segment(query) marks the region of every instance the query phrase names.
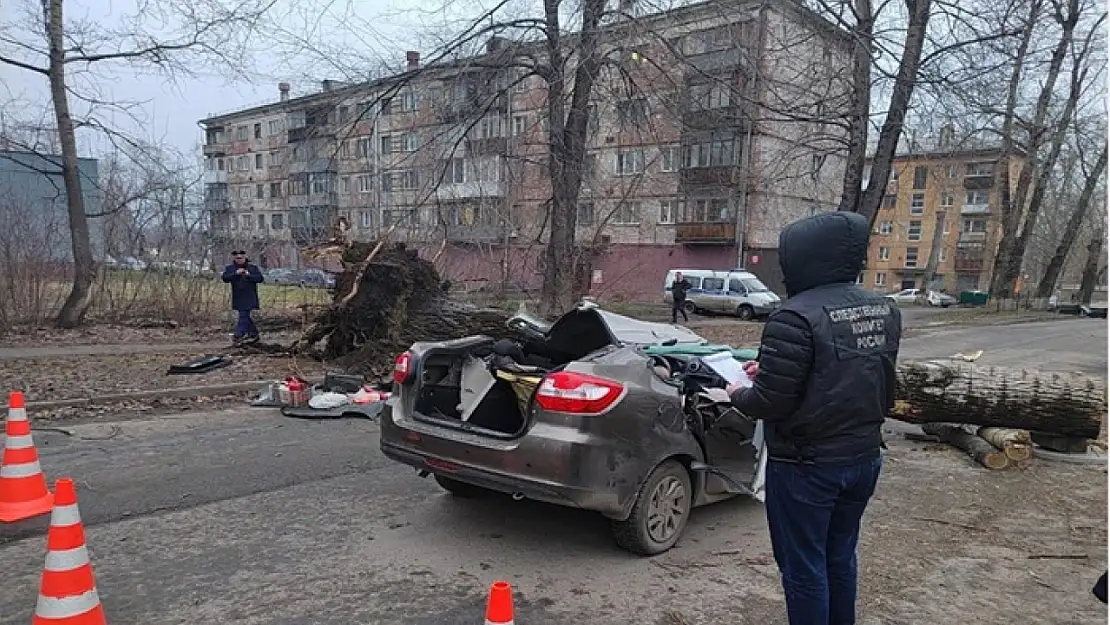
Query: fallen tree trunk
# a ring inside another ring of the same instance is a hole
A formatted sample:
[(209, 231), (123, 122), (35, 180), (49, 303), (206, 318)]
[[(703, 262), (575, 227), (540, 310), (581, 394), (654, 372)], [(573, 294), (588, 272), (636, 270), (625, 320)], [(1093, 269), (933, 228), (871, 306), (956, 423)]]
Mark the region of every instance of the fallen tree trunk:
[(979, 436), (1003, 452), (1012, 462), (1023, 462), (1029, 460), (1032, 456), (1032, 445), (1029, 433), (1023, 430), (1007, 428), (987, 427), (981, 427), (976, 431)]
[(908, 362), (899, 364), (895, 407), (890, 417), (915, 424), (936, 423), (957, 423), (1045, 432), (1075, 437), (1097, 438), (1106, 412), (1106, 387), (1104, 382), (1085, 375), (934, 362)]
[(1010, 461), (1004, 453), (979, 436), (968, 432), (959, 426), (936, 423), (922, 424), (922, 430), (927, 434), (936, 436), (944, 442), (961, 449), (983, 466), (992, 470), (1000, 470), (1009, 467)]

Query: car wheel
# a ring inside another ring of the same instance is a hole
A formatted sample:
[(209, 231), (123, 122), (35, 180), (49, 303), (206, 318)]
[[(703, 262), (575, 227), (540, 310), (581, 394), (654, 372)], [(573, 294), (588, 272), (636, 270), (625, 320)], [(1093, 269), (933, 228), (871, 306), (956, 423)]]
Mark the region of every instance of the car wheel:
[(476, 498), (488, 495), (491, 491), (484, 488), (435, 474), (434, 479), (440, 486), (454, 496), (462, 498)]
[(656, 467), (640, 490), (630, 515), (626, 520), (613, 522), (612, 530), (616, 543), (624, 549), (640, 555), (649, 556), (665, 552), (674, 546), (685, 528), (692, 506), (692, 491), (690, 477), (684, 466), (674, 460), (668, 460)]
[(688, 301), (684, 303), (683, 308), (687, 314), (694, 314), (696, 311), (696, 307), (693, 303)]
[(742, 320), (748, 321), (754, 318), (754, 309), (749, 305), (740, 305), (737, 309), (737, 313), (738, 317)]

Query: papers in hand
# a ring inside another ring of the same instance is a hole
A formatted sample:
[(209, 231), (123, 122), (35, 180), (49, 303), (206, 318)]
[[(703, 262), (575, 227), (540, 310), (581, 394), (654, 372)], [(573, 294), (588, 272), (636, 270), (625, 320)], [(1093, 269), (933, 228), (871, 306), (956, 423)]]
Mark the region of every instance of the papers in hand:
[(748, 387), (752, 386), (752, 381), (744, 371), (741, 363), (734, 358), (731, 352), (723, 351), (718, 353), (703, 357), (702, 361), (725, 380), (729, 385), (738, 384), (743, 387)]

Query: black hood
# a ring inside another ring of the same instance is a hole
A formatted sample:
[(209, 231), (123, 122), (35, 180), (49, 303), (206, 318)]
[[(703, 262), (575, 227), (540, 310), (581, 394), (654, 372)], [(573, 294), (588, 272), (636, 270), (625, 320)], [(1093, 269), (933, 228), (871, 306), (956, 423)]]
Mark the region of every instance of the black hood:
[(790, 224), (781, 232), (779, 239), (779, 250), (780, 264), (788, 297), (816, 287), (834, 283), (854, 282), (862, 269), (867, 256), (869, 232), (869, 221), (860, 214), (848, 212), (829, 212), (809, 217)]

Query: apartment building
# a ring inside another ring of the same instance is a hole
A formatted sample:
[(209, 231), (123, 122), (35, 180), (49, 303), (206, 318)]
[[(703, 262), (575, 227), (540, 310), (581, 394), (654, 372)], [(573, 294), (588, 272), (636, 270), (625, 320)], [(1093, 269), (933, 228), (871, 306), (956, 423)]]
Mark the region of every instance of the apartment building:
[[(670, 11), (610, 22), (603, 37), (607, 63), (591, 97), (576, 239), (590, 251), (589, 276), (595, 295), (657, 300), (668, 267), (749, 268), (773, 287), (781, 284), (776, 247), (781, 226), (797, 218), (836, 207), (844, 164), (834, 126), (820, 122), (838, 118), (838, 103), (846, 105), (851, 40), (841, 31), (790, 0), (710, 0)], [(407, 52), (406, 69), (396, 76), (354, 85), (324, 80), (318, 93), (294, 98), (282, 82), (277, 102), (205, 118), (206, 198), (216, 248), (247, 247), (267, 266), (297, 265), (297, 247), (327, 239), (337, 218), (347, 217), (356, 238), (391, 237), (438, 255), (442, 273), (456, 284), (471, 288), (487, 282), (535, 289), (540, 282), (551, 185), (547, 165), (550, 142), (545, 81), (520, 69), (521, 61), (543, 48), (494, 36), (476, 58), (422, 65), (419, 52)]]
[[(895, 292), (909, 287), (942, 289), (954, 294), (964, 290), (988, 289), (1001, 234), (1000, 185), (1002, 167), (1010, 167), (1011, 188), (1015, 186), (1021, 165), (1020, 157), (1004, 158), (999, 148), (956, 149), (942, 148), (903, 153), (896, 157), (890, 182), (873, 229), (866, 270), (861, 274), (860, 282), (876, 291)], [(935, 275), (934, 281), (926, 285), (929, 275)], [(931, 259), (935, 247), (937, 258)]]

